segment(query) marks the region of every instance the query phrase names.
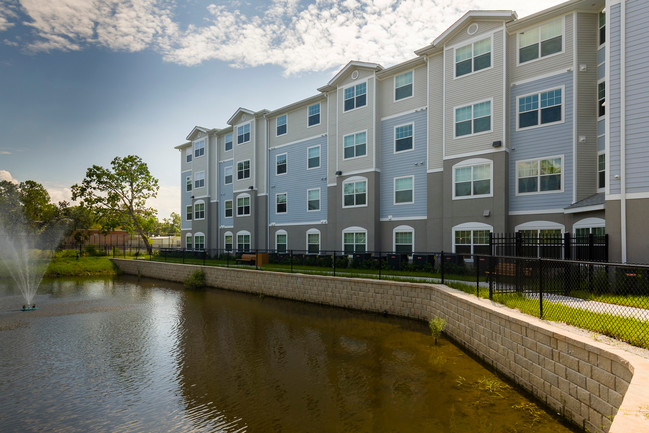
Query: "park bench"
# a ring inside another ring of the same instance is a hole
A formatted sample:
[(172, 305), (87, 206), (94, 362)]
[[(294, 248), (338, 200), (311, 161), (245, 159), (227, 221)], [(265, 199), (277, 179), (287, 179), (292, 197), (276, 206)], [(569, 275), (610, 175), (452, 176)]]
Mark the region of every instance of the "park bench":
[(242, 256), (241, 257), (236, 259), (237, 262), (246, 262), (249, 264), (255, 264), (257, 257), (257, 255), (255, 254), (242, 254)]

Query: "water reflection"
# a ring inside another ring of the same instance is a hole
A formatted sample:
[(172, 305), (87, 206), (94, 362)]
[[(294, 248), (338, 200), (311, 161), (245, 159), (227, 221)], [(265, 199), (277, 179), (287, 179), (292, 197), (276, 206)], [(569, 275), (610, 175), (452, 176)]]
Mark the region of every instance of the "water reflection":
[(569, 431), (533, 405), (446, 340), (433, 347), (426, 324), (313, 305), (215, 290), (188, 291), (165, 282), (122, 279), (55, 280), (42, 287), (36, 300), (41, 309), (28, 313), (17, 312), (12, 294), (0, 294), (0, 432), (47, 431), (148, 432), (152, 431), (247, 432), (565, 432)]

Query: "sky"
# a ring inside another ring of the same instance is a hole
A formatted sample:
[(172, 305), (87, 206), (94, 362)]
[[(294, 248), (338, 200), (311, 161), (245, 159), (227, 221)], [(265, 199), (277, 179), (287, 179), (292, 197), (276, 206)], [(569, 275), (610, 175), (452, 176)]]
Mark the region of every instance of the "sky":
[(158, 210), (160, 219), (169, 217), (171, 212), (180, 213), (180, 153), (174, 147), (185, 142), (193, 127), (222, 128), (240, 106), (255, 111), (266, 109), (273, 110), (316, 94), (351, 59), (372, 62), (387, 67), (414, 57), (414, 51), (427, 45), (469, 10), (515, 10), (520, 18), (563, 2), (558, 0), (276, 0), (265, 1), (179, 0), (0, 0), (0, 180), (40, 182), (49, 192), (53, 203), (70, 199), (71, 185), (82, 182), (87, 168), (96, 165), (108, 167), (115, 156), (140, 155), (160, 184), (159, 196), (149, 203)]

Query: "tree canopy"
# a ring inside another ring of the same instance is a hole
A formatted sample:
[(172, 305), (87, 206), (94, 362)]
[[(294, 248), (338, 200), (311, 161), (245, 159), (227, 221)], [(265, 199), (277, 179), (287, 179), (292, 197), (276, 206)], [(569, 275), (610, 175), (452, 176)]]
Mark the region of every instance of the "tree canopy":
[(85, 178), (80, 184), (72, 185), (72, 200), (79, 201), (81, 206), (89, 208), (101, 220), (102, 230), (109, 231), (119, 227), (130, 232), (137, 233), (142, 238), (150, 254), (151, 246), (145, 233), (151, 230), (151, 225), (155, 220), (156, 210), (146, 206), (147, 199), (156, 198), (159, 187), (157, 179), (152, 176), (147, 165), (139, 156), (131, 155), (124, 157), (115, 157), (111, 163), (111, 169), (95, 165), (87, 169)]

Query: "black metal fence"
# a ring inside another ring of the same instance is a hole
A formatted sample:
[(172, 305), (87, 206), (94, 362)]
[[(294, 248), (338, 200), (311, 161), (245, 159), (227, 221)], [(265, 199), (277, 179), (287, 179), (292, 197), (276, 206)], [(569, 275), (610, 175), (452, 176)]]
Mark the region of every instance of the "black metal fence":
[(580, 236), (568, 233), (562, 234), (554, 234), (534, 231), (537, 233), (520, 232), (508, 234), (490, 234), (489, 243), (489, 250), (493, 256), (537, 257), (586, 261), (595, 261), (608, 262), (608, 235), (597, 235), (591, 234)]

